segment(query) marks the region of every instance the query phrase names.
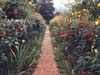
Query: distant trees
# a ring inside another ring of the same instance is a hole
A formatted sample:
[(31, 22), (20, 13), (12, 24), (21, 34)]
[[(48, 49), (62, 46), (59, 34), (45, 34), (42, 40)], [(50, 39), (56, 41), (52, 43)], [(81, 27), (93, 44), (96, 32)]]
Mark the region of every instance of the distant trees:
[(49, 22), (49, 20), (53, 18), (54, 14), (55, 13), (53, 13), (55, 9), (54, 9), (52, 0), (41, 0), (40, 5), (39, 13), (43, 16), (47, 23)]

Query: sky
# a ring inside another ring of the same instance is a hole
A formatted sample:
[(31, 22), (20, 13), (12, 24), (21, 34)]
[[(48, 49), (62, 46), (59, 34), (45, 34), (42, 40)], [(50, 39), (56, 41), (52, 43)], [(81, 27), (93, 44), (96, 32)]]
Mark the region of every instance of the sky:
[(59, 11), (68, 11), (69, 9), (67, 7), (66, 8), (64, 4), (66, 4), (74, 2), (74, 0), (53, 0), (54, 6), (56, 8), (56, 12)]

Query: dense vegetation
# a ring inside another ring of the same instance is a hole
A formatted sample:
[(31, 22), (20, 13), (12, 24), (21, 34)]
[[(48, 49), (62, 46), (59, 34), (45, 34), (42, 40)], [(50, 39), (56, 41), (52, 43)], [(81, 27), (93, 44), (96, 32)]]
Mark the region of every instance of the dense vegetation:
[(0, 0), (0, 74), (3, 75), (31, 75), (33, 72), (35, 67), (38, 62), (37, 61), (39, 57), (41, 45), (42, 40), (45, 28), (44, 25), (45, 22), (43, 18), (37, 11), (38, 7), (36, 6), (38, 5), (37, 3), (33, 3), (33, 5), (31, 1), (22, 2), (24, 1), (14, 1), (4, 0)]
[(79, 75), (99, 75), (100, 73), (99, 69), (100, 65), (100, 42), (99, 44), (100, 38), (99, 30), (100, 28), (100, 18), (99, 20), (100, 13), (99, 15), (100, 5), (99, 7), (100, 1), (98, 0), (82, 0), (79, 2), (76, 0), (77, 1), (75, 5), (73, 6), (72, 10), (73, 11), (69, 13), (65, 13), (58, 15), (51, 20), (51, 24), (50, 28), (53, 42), (55, 51), (54, 51), (56, 55), (56, 59), (58, 66), (58, 67), (63, 75), (63, 73), (62, 72), (67, 73), (69, 75), (74, 75), (72, 74)]

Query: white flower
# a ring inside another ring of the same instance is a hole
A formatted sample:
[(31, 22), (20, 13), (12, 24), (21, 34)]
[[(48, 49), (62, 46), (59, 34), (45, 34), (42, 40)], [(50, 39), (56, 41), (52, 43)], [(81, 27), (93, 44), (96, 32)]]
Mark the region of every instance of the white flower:
[(6, 42), (5, 40), (5, 43), (9, 43), (8, 39)]
[(20, 43), (16, 41), (15, 44), (19, 44)]
[(23, 38), (22, 43), (25, 43), (25, 40)]

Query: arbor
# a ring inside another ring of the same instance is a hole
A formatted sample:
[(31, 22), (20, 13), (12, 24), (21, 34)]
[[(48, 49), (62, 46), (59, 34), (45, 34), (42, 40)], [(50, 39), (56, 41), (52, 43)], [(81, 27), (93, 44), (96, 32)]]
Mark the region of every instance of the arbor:
[(41, 5), (39, 11), (40, 14), (43, 15), (43, 16), (47, 23), (49, 22), (49, 20), (53, 18), (54, 14), (53, 13), (55, 9), (54, 9), (52, 0), (41, 0), (40, 5)]

